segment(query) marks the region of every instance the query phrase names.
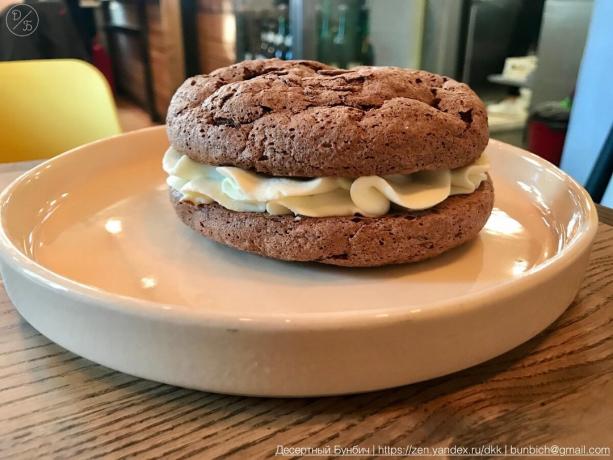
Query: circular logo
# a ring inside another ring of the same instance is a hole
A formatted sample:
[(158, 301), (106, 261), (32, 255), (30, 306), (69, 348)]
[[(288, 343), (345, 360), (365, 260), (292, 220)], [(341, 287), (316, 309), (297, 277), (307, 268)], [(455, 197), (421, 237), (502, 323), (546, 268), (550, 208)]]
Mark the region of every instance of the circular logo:
[(10, 32), (14, 35), (20, 37), (27, 37), (35, 32), (39, 24), (39, 17), (35, 9), (31, 5), (25, 4), (18, 4), (11, 7), (8, 11), (5, 17), (6, 19), (6, 24)]

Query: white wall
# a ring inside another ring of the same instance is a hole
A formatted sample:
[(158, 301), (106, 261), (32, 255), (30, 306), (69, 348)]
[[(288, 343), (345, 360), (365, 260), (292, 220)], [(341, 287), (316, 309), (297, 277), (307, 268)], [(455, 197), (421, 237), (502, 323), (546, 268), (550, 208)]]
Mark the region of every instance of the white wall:
[(535, 107), (543, 102), (558, 101), (570, 95), (575, 87), (582, 56), (585, 51), (586, 40), (595, 3), (591, 0), (547, 0), (545, 4), (538, 46), (538, 65), (532, 78), (531, 88), (532, 92), (531, 107)]
[(425, 4), (424, 0), (370, 0), (370, 34), (375, 56), (375, 65), (395, 66), (413, 68), (420, 68), (421, 45)]
[[(609, 130), (613, 122), (613, 29), (611, 21), (613, 17), (613, 0), (595, 0), (591, 22), (584, 54), (579, 72), (575, 97), (571, 114), (570, 124), (565, 144), (561, 165), (562, 169), (584, 184), (587, 180)], [(613, 186), (611, 182), (602, 204), (613, 207)]]

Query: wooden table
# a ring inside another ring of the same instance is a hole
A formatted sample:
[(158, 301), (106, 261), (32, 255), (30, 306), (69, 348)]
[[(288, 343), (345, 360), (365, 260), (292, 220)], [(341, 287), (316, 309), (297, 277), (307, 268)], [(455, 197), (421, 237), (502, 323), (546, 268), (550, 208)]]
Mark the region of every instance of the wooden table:
[(601, 208), (601, 223), (585, 281), (574, 303), (553, 325), (532, 340), (495, 359), (453, 375), (395, 389), (353, 396), (303, 399), (270, 399), (229, 396), (192, 391), (140, 379), (108, 369), (68, 352), (39, 334), (18, 315), (0, 283), (0, 458), (119, 458), (128, 456), (142, 458), (211, 458), (227, 456), (250, 459), (275, 456), (278, 447), (299, 448), (329, 447), (331, 455), (337, 446), (350, 449), (357, 445), (389, 455), (392, 447), (430, 448), (437, 458), (433, 448), (444, 446), (477, 447), (486, 444), (509, 448), (513, 446), (613, 447), (613, 225), (613, 211)]

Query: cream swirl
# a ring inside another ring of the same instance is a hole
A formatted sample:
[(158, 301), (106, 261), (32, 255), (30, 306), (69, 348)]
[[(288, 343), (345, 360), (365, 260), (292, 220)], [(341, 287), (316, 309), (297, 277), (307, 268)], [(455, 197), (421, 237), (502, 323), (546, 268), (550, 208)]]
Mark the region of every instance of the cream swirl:
[(344, 216), (359, 214), (372, 217), (381, 216), (388, 212), (392, 203), (409, 210), (421, 210), (430, 208), (443, 201), (450, 195), (473, 193), (487, 177), (489, 166), (485, 153), (474, 163), (465, 167), (452, 170), (424, 171), (406, 175), (368, 176), (353, 179), (334, 177), (325, 177), (309, 179), (270, 177), (233, 167), (204, 165), (196, 162), (170, 147), (163, 158), (163, 169), (168, 175), (167, 184), (182, 194), (182, 199), (199, 204), (217, 203), (232, 211), (265, 212), (274, 215), (296, 214), (311, 217)]

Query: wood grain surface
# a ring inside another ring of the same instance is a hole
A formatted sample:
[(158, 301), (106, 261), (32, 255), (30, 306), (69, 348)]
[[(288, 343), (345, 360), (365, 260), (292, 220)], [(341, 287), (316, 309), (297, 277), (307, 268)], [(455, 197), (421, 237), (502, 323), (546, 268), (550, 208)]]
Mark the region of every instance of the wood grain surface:
[(613, 227), (601, 223), (585, 281), (574, 303), (553, 325), (532, 340), (495, 359), (453, 375), (395, 389), (345, 397), (298, 399), (249, 398), (196, 392), (144, 380), (105, 368), (75, 355), (50, 342), (21, 319), (1, 288), (0, 292), (0, 458), (213, 458), (230, 456), (245, 459), (274, 457), (278, 445), (289, 447), (418, 446), (422, 447), (453, 446), (477, 447), (483, 444), (526, 446), (557, 445), (567, 447), (613, 447)]
[(598, 211), (599, 219), (602, 223), (609, 224), (607, 225), (613, 226), (613, 209), (611, 208), (596, 204), (597, 211)]

